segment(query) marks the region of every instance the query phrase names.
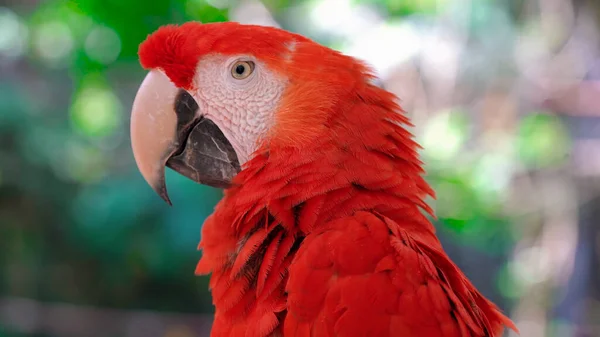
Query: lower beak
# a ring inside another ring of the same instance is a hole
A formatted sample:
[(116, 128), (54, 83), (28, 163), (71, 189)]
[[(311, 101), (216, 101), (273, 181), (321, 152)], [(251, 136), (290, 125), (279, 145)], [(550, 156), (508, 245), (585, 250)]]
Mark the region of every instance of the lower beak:
[(214, 122), (202, 116), (197, 103), (189, 93), (176, 87), (163, 72), (154, 69), (145, 78), (134, 100), (131, 118), (131, 140), (133, 152), (138, 167), (146, 182), (171, 206), (165, 182), (165, 166), (199, 183), (220, 188), (230, 187), (233, 178), (240, 170), (238, 158), (231, 144)]

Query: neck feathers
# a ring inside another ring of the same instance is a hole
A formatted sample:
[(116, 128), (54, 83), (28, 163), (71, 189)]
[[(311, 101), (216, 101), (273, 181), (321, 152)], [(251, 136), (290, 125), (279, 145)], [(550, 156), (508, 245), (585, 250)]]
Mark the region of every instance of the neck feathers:
[(349, 93), (344, 101), (325, 123), (326, 131), (301, 148), (272, 145), (263, 147), (238, 175), (234, 181), (234, 186), (225, 192), (225, 196), (203, 227), (203, 239), (204, 257), (199, 266), (199, 271), (208, 272), (213, 269), (209, 262), (231, 266), (241, 249), (259, 228), (273, 228), (278, 227), (296, 237), (303, 237), (322, 223), (363, 210), (380, 213), (394, 220), (400, 219), (411, 230), (433, 234), (434, 228), (422, 212), (433, 213), (424, 200), (427, 195), (434, 196), (434, 192), (422, 176), (424, 172), (417, 152), (418, 146), (404, 126), (411, 124), (395, 102), (395, 96), (373, 85), (365, 84), (360, 89)]
[(428, 195), (433, 196), (433, 191), (421, 176), (424, 172), (417, 153), (418, 146), (404, 127), (409, 124), (391, 93), (365, 83), (361, 89), (350, 92), (324, 124), (326, 131), (303, 144), (301, 148), (271, 144), (266, 144), (234, 179), (234, 187), (227, 190), (223, 199), (203, 225), (201, 246), (204, 255), (196, 267), (197, 274), (212, 273), (210, 285), (216, 309), (215, 326), (227, 326), (227, 322), (245, 317), (250, 321), (257, 319), (276, 325), (279, 320), (273, 312), (273, 308), (285, 309), (285, 288), (288, 268), (304, 237), (327, 221), (365, 210), (402, 222), (404, 229), (416, 234), (434, 238), (434, 228), (422, 211), (433, 213), (423, 199)]
[[(325, 123), (325, 131), (313, 140), (300, 148), (290, 147), (264, 147), (236, 179), (237, 186), (226, 192), (223, 202), (229, 210), (240, 214), (263, 208), (269, 209), (272, 216), (288, 230), (299, 230), (305, 233), (320, 221), (326, 221), (362, 210), (369, 210), (397, 217), (398, 212), (404, 219), (409, 213), (418, 222), (427, 227), (429, 223), (418, 209), (433, 213), (424, 200), (427, 195), (434, 196), (434, 192), (423, 177), (424, 171), (417, 152), (418, 146), (404, 127), (410, 124), (391, 94), (377, 87), (365, 84), (361, 89), (351, 93)], [(234, 227), (241, 234), (249, 230), (252, 224), (235, 222)], [(309, 214), (318, 214), (318, 219), (311, 219)]]

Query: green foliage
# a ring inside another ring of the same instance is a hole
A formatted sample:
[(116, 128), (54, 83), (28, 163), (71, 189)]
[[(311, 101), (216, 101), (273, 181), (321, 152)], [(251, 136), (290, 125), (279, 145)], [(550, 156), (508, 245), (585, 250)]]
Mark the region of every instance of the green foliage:
[(163, 24), (184, 22), (189, 20), (222, 21), (227, 19), (227, 9), (219, 9), (201, 1), (113, 1), (79, 0), (75, 1), (45, 1), (24, 20), (29, 29), (30, 45), (27, 57), (41, 79), (0, 79), (0, 224), (0, 242), (3, 252), (0, 256), (0, 294), (48, 300), (116, 307), (198, 312), (212, 312), (206, 277), (193, 277), (194, 266), (201, 254), (196, 250), (200, 237), (201, 225), (222, 195), (218, 190), (201, 186), (167, 171), (174, 209), (169, 208), (147, 185), (135, 168), (129, 144), (127, 107), (143, 75), (137, 60), (137, 47), (146, 36)]

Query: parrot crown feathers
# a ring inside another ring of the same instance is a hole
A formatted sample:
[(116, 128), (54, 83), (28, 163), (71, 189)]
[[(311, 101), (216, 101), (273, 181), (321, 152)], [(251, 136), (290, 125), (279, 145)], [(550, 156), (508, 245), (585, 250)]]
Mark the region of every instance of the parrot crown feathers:
[(252, 54), (264, 60), (273, 60), (273, 56), (283, 55), (291, 50), (298, 41), (308, 42), (309, 40), (301, 36), (273, 27), (246, 25), (233, 22), (229, 22), (202, 24), (198, 22), (190, 22), (180, 25), (167, 25), (160, 28), (149, 36), (139, 47), (140, 62), (145, 69), (161, 68), (177, 87), (190, 90), (198, 61), (203, 56), (210, 53), (227, 54)]

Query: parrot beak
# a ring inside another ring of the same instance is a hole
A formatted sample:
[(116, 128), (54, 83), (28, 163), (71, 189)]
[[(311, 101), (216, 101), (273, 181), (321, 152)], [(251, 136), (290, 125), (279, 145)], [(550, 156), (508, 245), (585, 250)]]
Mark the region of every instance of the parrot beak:
[(131, 144), (137, 166), (146, 181), (162, 199), (171, 205), (165, 182), (165, 166), (199, 183), (219, 188), (228, 188), (233, 178), (240, 170), (239, 160), (231, 144), (216, 124), (209, 119), (203, 117), (195, 100), (187, 91), (177, 88), (162, 71), (152, 70), (146, 77), (138, 91), (133, 104), (131, 119)]

